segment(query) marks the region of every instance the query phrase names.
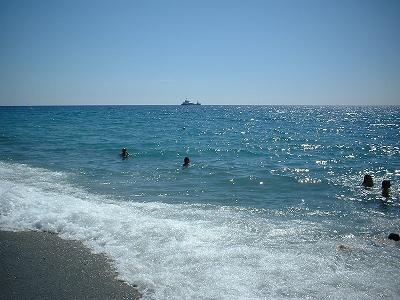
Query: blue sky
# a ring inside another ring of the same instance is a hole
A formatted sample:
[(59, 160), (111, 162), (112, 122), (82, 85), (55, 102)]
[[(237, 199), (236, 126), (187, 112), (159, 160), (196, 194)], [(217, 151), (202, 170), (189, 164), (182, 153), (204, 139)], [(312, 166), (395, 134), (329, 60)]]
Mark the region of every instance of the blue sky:
[(306, 0), (192, 1), (144, 0), (140, 1), (40, 0), (0, 0), (0, 105), (148, 104), (178, 104), (187, 98), (207, 104), (256, 104), (353, 105), (400, 104), (400, 0)]

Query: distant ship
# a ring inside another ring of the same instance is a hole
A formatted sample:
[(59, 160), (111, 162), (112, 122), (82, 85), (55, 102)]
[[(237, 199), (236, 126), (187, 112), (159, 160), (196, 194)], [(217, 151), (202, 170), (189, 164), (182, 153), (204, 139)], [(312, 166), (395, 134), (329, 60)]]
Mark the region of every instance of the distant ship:
[(197, 103), (194, 103), (186, 99), (181, 105), (200, 105), (202, 104), (197, 101)]

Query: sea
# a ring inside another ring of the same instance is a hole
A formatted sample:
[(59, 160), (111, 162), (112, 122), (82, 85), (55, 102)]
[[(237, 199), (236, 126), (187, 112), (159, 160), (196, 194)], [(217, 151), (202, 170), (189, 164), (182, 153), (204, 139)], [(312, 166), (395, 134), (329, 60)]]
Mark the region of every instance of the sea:
[[(155, 106), (140, 106), (66, 106), (0, 107), (0, 229), (12, 231), (30, 230), (57, 233), (63, 238), (82, 241), (94, 253), (104, 253), (114, 261), (119, 278), (137, 287), (145, 299), (400, 299), (400, 244), (387, 238), (390, 233), (400, 233), (400, 106)], [(389, 197), (382, 196), (381, 183), (384, 179), (391, 182)], [(363, 188), (362, 183), (365, 174), (373, 175), (373, 188)], [(131, 155), (127, 158), (120, 157), (121, 150), (124, 146)], [(185, 156), (190, 158), (190, 167), (182, 167)]]

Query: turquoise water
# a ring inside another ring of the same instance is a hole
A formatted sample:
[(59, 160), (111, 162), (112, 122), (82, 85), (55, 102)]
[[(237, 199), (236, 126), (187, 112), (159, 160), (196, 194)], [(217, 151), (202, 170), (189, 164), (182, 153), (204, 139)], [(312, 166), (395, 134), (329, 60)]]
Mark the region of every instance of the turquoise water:
[[(31, 229), (58, 232), (62, 237), (82, 240), (95, 252), (104, 252), (115, 259), (121, 278), (137, 285), (148, 299), (393, 299), (400, 296), (400, 245), (386, 239), (389, 232), (400, 232), (400, 200), (399, 195), (400, 157), (400, 107), (234, 106), (75, 106), (69, 107), (0, 107), (0, 162), (1, 228), (9, 230)], [(385, 179), (391, 180), (392, 185), (390, 198), (381, 197), (380, 182)], [(367, 190), (360, 186), (365, 173), (373, 174), (375, 187)], [(118, 156), (124, 146), (131, 154), (127, 160)], [(191, 158), (191, 167), (181, 168), (185, 155)], [(348, 246), (349, 251), (337, 251), (337, 245)]]

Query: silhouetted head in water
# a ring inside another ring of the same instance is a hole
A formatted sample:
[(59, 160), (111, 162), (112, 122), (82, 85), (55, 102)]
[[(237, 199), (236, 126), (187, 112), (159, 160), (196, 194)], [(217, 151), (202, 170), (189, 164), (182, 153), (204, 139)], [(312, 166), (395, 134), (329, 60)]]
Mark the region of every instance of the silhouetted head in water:
[(391, 186), (391, 184), (389, 180), (383, 180), (382, 183), (382, 189), (389, 189)]
[(389, 192), (391, 185), (391, 184), (389, 180), (383, 180), (382, 183), (382, 196), (387, 197), (389, 197)]
[(129, 155), (129, 153), (128, 153), (126, 148), (122, 148), (121, 153), (120, 155), (124, 158), (127, 158)]
[(368, 174), (367, 173), (364, 177), (364, 179), (362, 185), (365, 187), (373, 187), (373, 185), (374, 185), (372, 176)]
[(189, 157), (185, 157), (184, 160), (183, 166), (185, 167), (189, 166), (190, 162), (190, 161)]
[(390, 233), (388, 237), (388, 239), (394, 240), (395, 241), (399, 241), (400, 239), (400, 238), (399, 234), (391, 233)]

